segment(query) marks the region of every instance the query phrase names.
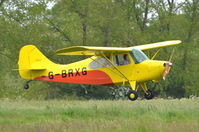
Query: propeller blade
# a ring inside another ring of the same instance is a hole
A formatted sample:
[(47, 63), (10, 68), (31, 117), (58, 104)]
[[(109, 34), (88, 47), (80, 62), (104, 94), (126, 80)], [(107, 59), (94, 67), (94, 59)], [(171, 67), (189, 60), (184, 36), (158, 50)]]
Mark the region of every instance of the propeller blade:
[(175, 49), (173, 49), (169, 59), (169, 61), (170, 63), (172, 59), (174, 54)]

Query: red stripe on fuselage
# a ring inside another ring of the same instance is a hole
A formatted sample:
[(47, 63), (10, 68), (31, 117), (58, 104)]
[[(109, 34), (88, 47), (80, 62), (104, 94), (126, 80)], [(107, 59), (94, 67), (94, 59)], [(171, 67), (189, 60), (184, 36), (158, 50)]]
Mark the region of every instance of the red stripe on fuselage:
[(97, 70), (93, 70), (91, 71), (87, 71), (87, 74), (85, 75), (82, 73), (81, 72), (77, 75), (75, 75), (75, 73), (68, 75), (70, 74), (66, 74), (65, 73), (64, 78), (62, 74), (58, 75), (58, 74), (53, 75), (53, 78), (51, 78), (52, 76), (51, 77), (47, 76), (38, 77), (34, 78), (34, 80), (47, 81), (59, 82), (66, 83), (84, 84), (88, 84), (103, 85), (107, 85), (112, 86), (115, 84), (111, 81), (113, 80), (104, 72)]

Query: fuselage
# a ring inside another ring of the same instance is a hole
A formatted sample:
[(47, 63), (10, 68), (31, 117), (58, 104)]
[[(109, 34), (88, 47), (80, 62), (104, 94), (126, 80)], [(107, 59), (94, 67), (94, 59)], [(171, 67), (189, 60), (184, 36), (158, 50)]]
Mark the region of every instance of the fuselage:
[(86, 84), (107, 85), (113, 86), (114, 85), (123, 85), (128, 84), (129, 79), (130, 80), (134, 80), (137, 82), (143, 82), (152, 80), (153, 81), (159, 81), (162, 77), (163, 73), (165, 69), (164, 63), (166, 63), (166, 61), (147, 60), (145, 60), (138, 64), (135, 64), (133, 58), (129, 57), (130, 61), (130, 63), (125, 65), (115, 65), (113, 61), (112, 64), (114, 65), (108, 64), (109, 65), (103, 64), (104, 62), (99, 62), (99, 60), (101, 61), (102, 57), (93, 56), (90, 58), (88, 58), (84, 60), (69, 64), (65, 65), (55, 64), (56, 63), (47, 64), (48, 68), (39, 72), (37, 71), (31, 71), (32, 78), (30, 79), (36, 80), (47, 81), (51, 81), (67, 83)]

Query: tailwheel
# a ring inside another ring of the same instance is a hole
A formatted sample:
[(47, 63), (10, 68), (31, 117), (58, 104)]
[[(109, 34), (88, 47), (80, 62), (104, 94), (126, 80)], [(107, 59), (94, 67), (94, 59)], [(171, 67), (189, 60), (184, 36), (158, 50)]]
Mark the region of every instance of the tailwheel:
[(130, 91), (129, 91), (127, 95), (128, 95), (128, 98), (132, 101), (136, 100), (138, 97), (138, 95), (136, 91), (132, 90)]
[(152, 89), (148, 89), (147, 91), (147, 95), (145, 92), (145, 97), (148, 101), (149, 100), (154, 98), (154, 91)]
[(33, 80), (29, 80), (25, 83), (24, 88), (25, 89), (29, 89), (29, 83)]
[(24, 89), (29, 89), (29, 85), (27, 84), (25, 84), (24, 87)]

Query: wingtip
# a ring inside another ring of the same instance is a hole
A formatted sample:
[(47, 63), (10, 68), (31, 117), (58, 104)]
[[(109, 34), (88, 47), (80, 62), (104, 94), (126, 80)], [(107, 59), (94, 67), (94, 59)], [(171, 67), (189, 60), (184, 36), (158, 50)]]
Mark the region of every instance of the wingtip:
[(174, 42), (177, 44), (179, 44), (183, 42), (180, 40), (171, 40)]

